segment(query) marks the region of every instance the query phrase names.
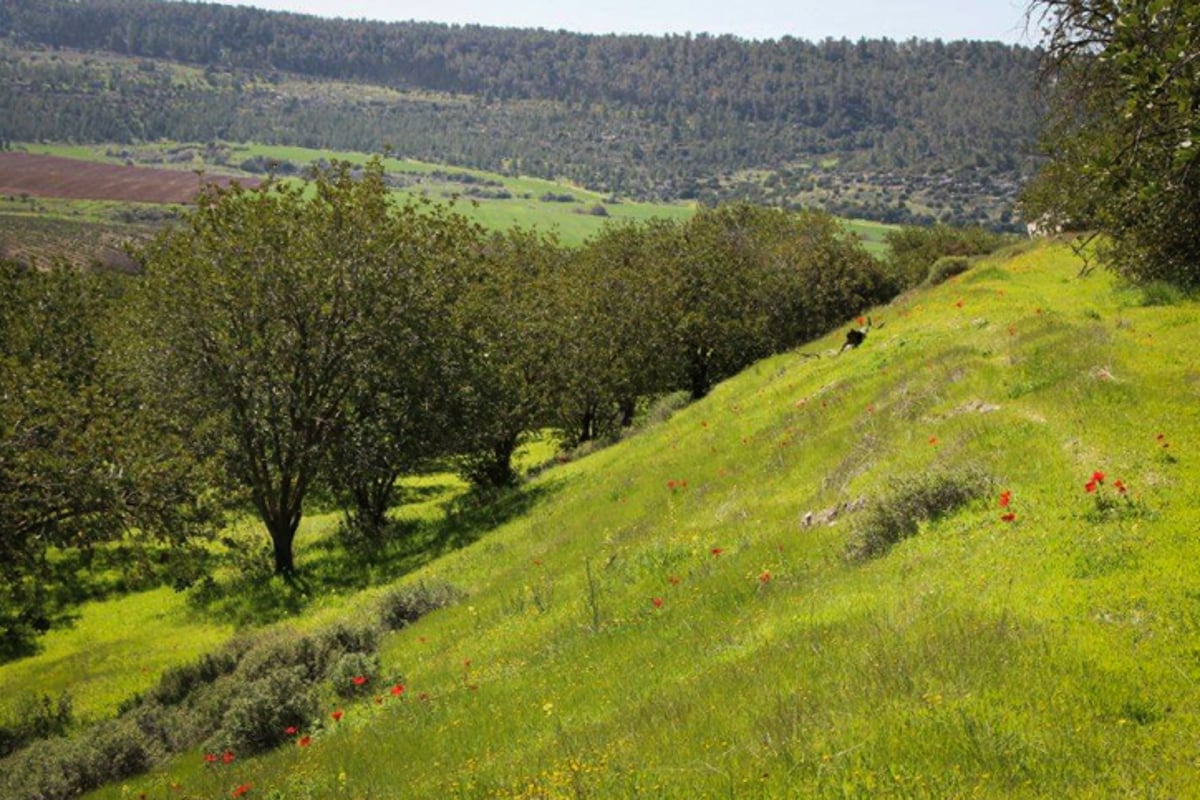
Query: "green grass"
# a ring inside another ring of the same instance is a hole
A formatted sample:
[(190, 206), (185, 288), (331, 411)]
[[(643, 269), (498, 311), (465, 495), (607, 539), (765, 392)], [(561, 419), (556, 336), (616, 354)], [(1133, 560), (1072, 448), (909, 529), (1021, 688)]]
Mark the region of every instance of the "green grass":
[[(383, 672), (405, 676), (405, 698), (346, 705), (340, 723), (323, 714), (309, 725), (314, 742), (212, 770), (194, 752), (95, 797), (220, 797), (249, 782), (254, 797), (323, 798), (496, 797), (1179, 797), (1193, 794), (1200, 698), (1200, 557), (1197, 460), (1200, 304), (1187, 300), (1153, 307), (1103, 273), (1083, 278), (1066, 248), (1047, 246), (991, 256), (963, 275), (870, 312), (876, 325), (863, 347), (836, 358), (804, 359), (790, 352), (757, 364), (667, 420), (605, 450), (543, 472), (527, 488), (533, 499), (524, 513), (397, 580), (444, 580), (467, 592), (466, 599), (384, 639)], [(920, 523), (916, 532), (870, 561), (846, 558), (868, 501), (887, 497), (895, 478), (957, 469), (989, 476), (993, 492)], [(363, 599), (349, 594), (303, 614), (302, 621), (361, 613)], [(41, 672), (17, 662), (0, 669), (6, 693), (38, 685)], [(167, 650), (200, 622), (182, 620), (176, 628), (154, 625), (154, 640)], [(841, 343), (837, 333), (802, 350), (828, 353)], [(1097, 469), (1107, 476), (1095, 494), (1084, 488)], [(129, 671), (139, 671), (143, 649), (125, 654)]]
[(193, 660), (217, 647), (231, 635), (232, 626), (199, 620), (188, 608), (184, 596), (165, 588), (83, 606), (74, 626), (48, 633), (43, 640), (40, 654), (0, 666), (0, 718), (7, 718), (23, 697), (44, 693), (53, 696), (69, 690), (75, 715), (87, 721), (112, 716), (119, 702), (151, 687), (165, 668)]

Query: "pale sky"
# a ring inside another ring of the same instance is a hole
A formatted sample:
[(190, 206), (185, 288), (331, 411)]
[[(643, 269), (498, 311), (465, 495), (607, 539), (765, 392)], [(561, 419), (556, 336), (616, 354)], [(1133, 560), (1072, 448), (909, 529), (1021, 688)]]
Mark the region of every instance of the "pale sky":
[(598, 33), (727, 33), (750, 39), (777, 39), (786, 35), (814, 41), (829, 37), (855, 40), (861, 38), (977, 39), (1029, 45), (1037, 44), (1037, 31), (1025, 32), (1025, 0), (220, 0), (228, 5), (252, 5), (263, 9), (286, 10), (329, 17), (391, 21), (415, 20)]

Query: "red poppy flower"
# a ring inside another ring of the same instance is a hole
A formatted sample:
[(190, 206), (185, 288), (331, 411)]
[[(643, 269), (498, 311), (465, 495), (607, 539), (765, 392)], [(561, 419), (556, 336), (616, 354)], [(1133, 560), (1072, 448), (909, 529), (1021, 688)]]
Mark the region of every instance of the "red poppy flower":
[(218, 757), (212, 753), (206, 753), (204, 756), (204, 761), (208, 764), (212, 764), (216, 762)]
[(1013, 522), (1017, 515), (1013, 512), (1009, 512), (1002, 515), (1001, 516), (1002, 521), (1009, 522)]
[(938, 440), (936, 436), (931, 436), (927, 442), (931, 445), (936, 446), (938, 442)]
[(392, 696), (398, 696), (402, 695), (406, 688), (401, 684), (395, 684), (391, 689)]
[(675, 480), (668, 480), (666, 485), (669, 490), (675, 490), (677, 485)]
[(1122, 481), (1118, 479), (1113, 484), (1114, 488), (1121, 494), (1125, 494), (1127, 491), (1127, 487)]
[(771, 575), (769, 571), (765, 570), (758, 576), (759, 581), (764, 584), (769, 583), (771, 579)]
[(1085, 484), (1085, 488), (1086, 492), (1090, 493), (1094, 493), (1096, 490), (1098, 485), (1096, 481), (1092, 480)]
[(999, 503), (1000, 508), (1008, 508), (1011, 502), (1011, 491), (1005, 491), (1000, 494)]
[(1092, 476), (1092, 481), (1098, 484), (1103, 484), (1105, 477), (1105, 473), (1099, 471), (1095, 471)]
[(252, 789), (251, 784), (243, 784), (234, 789), (231, 793), (233, 797), (240, 797), (244, 795)]
[(337, 722), (343, 717), (343, 710), (337, 710), (332, 712), (331, 716), (334, 721)]
[(1158, 433), (1156, 437), (1156, 440), (1160, 441), (1164, 440), (1166, 434), (1162, 433)]
[(652, 600), (652, 604), (657, 608), (661, 608), (664, 602), (661, 597), (653, 597)]
[(368, 679), (366, 676), (360, 676), (352, 677), (352, 684), (356, 686), (361, 686), (367, 683)]
[(298, 728), (295, 726), (288, 726), (285, 730), (285, 734), (291, 736), (289, 735), (294, 735), (298, 733)]
[(711, 549), (711, 554), (715, 557), (719, 556), (723, 553), (723, 549), (719, 547), (715, 547)]
[(235, 760), (235, 756), (230, 750), (226, 750), (222, 757), (222, 762), (225, 764), (229, 764)]
[(305, 735), (298, 740), (298, 745), (301, 747), (308, 747), (311, 743), (311, 736)]

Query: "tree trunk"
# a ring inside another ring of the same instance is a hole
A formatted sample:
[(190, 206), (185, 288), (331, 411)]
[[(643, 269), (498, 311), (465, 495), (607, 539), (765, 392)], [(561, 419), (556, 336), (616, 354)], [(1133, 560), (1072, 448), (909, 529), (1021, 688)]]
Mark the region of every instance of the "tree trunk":
[(707, 393), (710, 387), (707, 359), (698, 354), (693, 360), (689, 371), (690, 389), (692, 400), (698, 400), (704, 397)]
[(579, 444), (590, 441), (595, 437), (595, 414), (593, 409), (590, 405), (582, 414), (579, 424), (579, 430), (577, 442)]
[(391, 505), (397, 474), (389, 474), (389, 476), (363, 480), (352, 492), (355, 502), (355, 507), (350, 515), (351, 521), (367, 539), (377, 546), (381, 545), (387, 522), (387, 513)]
[(268, 521), (268, 530), (272, 540), (273, 548), (275, 573), (287, 577), (292, 577), (295, 573), (293, 546), (297, 526), (282, 521)]
[(632, 426), (635, 417), (636, 409), (636, 398), (625, 398), (619, 403), (620, 408), (621, 420), (620, 424), (622, 428), (628, 428)]

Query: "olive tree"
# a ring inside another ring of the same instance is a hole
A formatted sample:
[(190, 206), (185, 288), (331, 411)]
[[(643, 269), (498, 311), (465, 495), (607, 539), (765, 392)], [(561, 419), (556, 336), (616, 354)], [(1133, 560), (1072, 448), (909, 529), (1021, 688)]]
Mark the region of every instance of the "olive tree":
[(317, 171), (310, 182), (296, 183), (269, 181), (257, 188), (206, 186), (184, 224), (163, 233), (138, 255), (144, 274), (136, 300), (136, 329), (144, 395), (184, 419), (194, 448), (222, 453), (235, 486), (244, 490), (270, 535), (276, 572), (289, 577), (295, 570), (293, 544), (305, 502), (325, 462), (325, 455), (340, 428), (370, 332), (369, 321), (381, 301), (380, 266), (387, 258), (390, 205), (378, 159), (359, 176), (346, 163)]

